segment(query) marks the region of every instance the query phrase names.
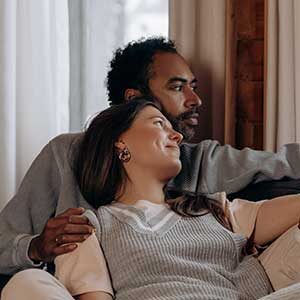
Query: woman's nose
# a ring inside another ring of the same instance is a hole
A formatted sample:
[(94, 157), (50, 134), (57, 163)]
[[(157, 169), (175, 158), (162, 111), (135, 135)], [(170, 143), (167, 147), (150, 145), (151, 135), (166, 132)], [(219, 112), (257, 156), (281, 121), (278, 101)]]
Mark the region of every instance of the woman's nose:
[(183, 139), (183, 135), (177, 131), (176, 131), (172, 129), (171, 138), (173, 140), (175, 140), (178, 145), (180, 144)]

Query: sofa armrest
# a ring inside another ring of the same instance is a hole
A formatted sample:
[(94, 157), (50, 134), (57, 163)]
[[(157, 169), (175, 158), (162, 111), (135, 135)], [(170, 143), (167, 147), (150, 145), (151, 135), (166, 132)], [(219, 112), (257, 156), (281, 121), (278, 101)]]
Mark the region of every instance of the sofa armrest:
[(267, 181), (249, 185), (245, 188), (235, 193), (229, 194), (228, 197), (229, 200), (233, 200), (235, 198), (248, 199), (246, 200), (256, 201), (273, 198), (285, 195), (296, 194), (300, 193), (300, 179), (294, 179), (282, 178), (284, 179), (273, 181)]
[(8, 275), (0, 274), (0, 294), (1, 296), (1, 292), (4, 287), (8, 281), (9, 281), (12, 276)]

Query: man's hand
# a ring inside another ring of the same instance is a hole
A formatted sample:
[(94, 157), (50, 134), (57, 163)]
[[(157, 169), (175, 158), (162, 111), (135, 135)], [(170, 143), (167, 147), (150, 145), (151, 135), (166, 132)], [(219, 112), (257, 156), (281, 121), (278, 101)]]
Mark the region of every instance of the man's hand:
[(76, 249), (77, 247), (76, 243), (85, 241), (94, 230), (93, 226), (89, 222), (88, 218), (82, 215), (84, 208), (70, 208), (63, 213), (53, 218), (49, 219), (44, 228), (43, 232), (38, 236), (32, 240), (29, 249), (29, 256), (33, 261), (52, 262), (56, 256), (70, 252)]

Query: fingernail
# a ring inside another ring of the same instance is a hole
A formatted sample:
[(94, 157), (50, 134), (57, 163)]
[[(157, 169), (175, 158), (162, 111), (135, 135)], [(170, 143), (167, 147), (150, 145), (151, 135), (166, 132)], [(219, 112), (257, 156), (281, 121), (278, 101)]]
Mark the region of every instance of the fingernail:
[(69, 245), (70, 250), (71, 249), (73, 249), (77, 248), (77, 244), (73, 244)]

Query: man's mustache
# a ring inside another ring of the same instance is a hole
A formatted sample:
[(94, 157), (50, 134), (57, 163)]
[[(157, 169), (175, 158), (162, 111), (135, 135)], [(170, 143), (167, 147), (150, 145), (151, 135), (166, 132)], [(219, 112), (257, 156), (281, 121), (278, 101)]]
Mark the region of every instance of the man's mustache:
[(199, 117), (199, 112), (197, 107), (194, 107), (194, 108), (181, 114), (178, 116), (176, 118), (177, 121), (182, 121), (186, 119), (188, 119), (193, 116), (195, 117)]

